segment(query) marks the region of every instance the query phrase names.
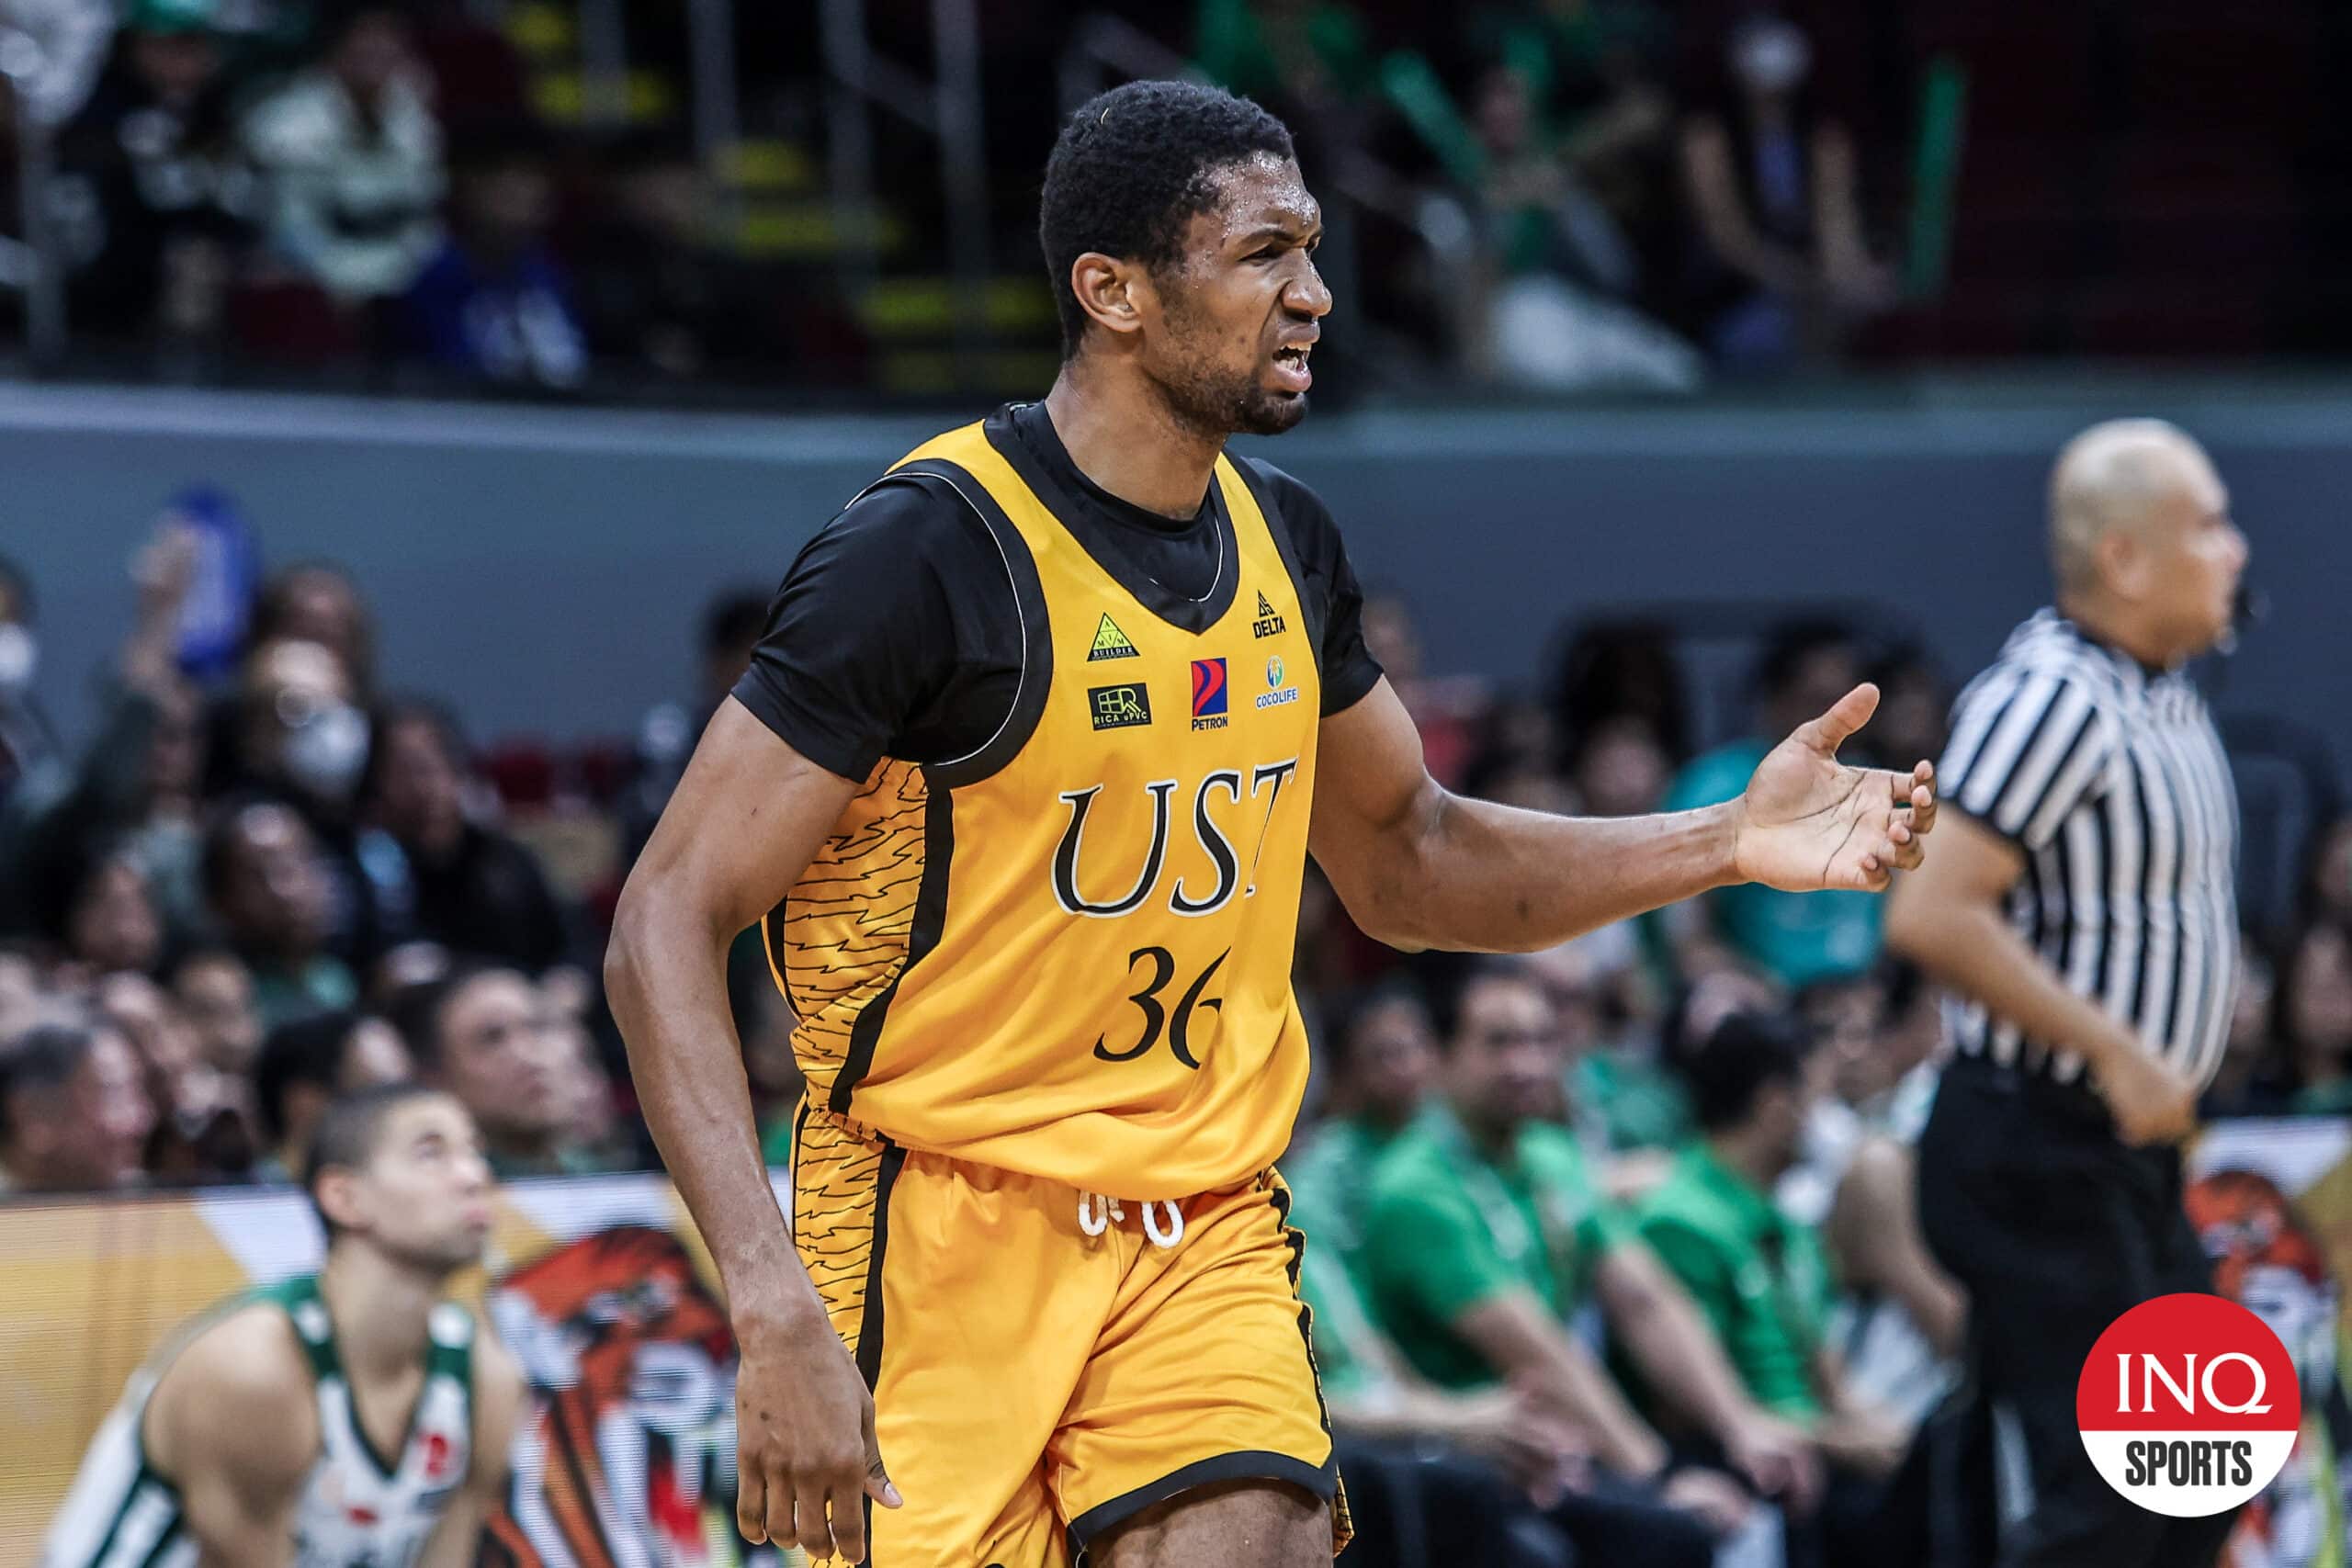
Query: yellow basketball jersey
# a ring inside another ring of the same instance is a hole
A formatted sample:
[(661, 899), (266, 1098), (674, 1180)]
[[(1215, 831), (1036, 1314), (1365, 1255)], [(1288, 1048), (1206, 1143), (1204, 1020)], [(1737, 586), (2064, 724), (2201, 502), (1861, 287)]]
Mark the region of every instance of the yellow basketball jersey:
[(794, 1040), (811, 1100), (905, 1145), (1136, 1201), (1180, 1198), (1241, 1181), (1270, 1166), (1288, 1140), (1307, 1075), (1306, 1041), (1290, 982), (1314, 778), (1320, 692), (1314, 637), (1286, 539), (1270, 525), (1250, 479), (1227, 457), (1216, 464), (1218, 574), (1193, 632), (1148, 609), (1050, 511), (1021, 469), (1026, 458), (975, 423), (928, 442), (892, 471), (951, 484), (998, 543), (1020, 607), (1025, 650), (1018, 694), (998, 736), (973, 757), (933, 764), (882, 760), (764, 931), (779, 983), (800, 1021)]

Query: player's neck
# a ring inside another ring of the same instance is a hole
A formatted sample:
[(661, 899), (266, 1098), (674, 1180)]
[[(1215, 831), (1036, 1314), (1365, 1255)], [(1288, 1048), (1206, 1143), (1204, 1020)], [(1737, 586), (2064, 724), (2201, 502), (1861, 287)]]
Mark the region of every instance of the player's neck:
[(334, 1326), (338, 1350), (348, 1373), (358, 1381), (374, 1382), (399, 1378), (415, 1368), (425, 1352), (431, 1310), (440, 1302), (443, 1280), (401, 1265), (363, 1245), (345, 1245), (333, 1249), (322, 1272), (320, 1288)]
[(1094, 365), (1082, 355), (1065, 366), (1045, 401), (1046, 413), (1071, 460), (1089, 480), (1125, 502), (1170, 519), (1188, 522), (1199, 513), (1225, 440), (1221, 434), (1206, 434), (1180, 422), (1141, 376), (1123, 367)]

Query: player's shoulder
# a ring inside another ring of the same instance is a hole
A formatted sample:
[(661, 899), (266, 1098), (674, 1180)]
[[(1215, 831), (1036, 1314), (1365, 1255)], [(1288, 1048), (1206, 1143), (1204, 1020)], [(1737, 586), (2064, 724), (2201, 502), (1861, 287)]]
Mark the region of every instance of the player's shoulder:
[(978, 520), (969, 502), (944, 479), (935, 474), (892, 470), (861, 490), (818, 534), (817, 541), (861, 550), (914, 552), (919, 556), (979, 546), (985, 542), (984, 533), (973, 526)]
[(2004, 704), (2030, 687), (2047, 693), (2072, 691), (2095, 706), (2109, 705), (2126, 696), (2126, 684), (2112, 656), (2086, 639), (2067, 623), (2046, 610), (2020, 624), (2011, 634), (1994, 660), (1964, 687), (1958, 703), (1961, 706), (1989, 701)]
[(194, 1459), (217, 1457), (243, 1470), (288, 1475), (300, 1473), (315, 1459), (320, 1444), (312, 1376), (301, 1344), (284, 1309), (273, 1302), (257, 1301), (232, 1307), (192, 1335), (159, 1372), (149, 1407), (146, 1441), (169, 1473)]
[(1257, 493), (1265, 499), (1270, 523), (1284, 528), (1304, 554), (1327, 540), (1336, 543), (1339, 526), (1329, 509), (1314, 490), (1284, 469), (1257, 457), (1232, 454), (1232, 460), (1251, 482)]

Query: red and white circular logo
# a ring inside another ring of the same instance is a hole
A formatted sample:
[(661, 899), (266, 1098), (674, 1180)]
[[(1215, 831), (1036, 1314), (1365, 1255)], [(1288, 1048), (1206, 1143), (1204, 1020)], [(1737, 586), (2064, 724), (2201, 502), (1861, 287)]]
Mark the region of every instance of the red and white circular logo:
[(2259, 1494), (2279, 1473), (2294, 1444), (2301, 1419), (2300, 1390), (2291, 1359), (2278, 1336), (2253, 1312), (2216, 1295), (2181, 1292), (2152, 1300), (2118, 1316), (2094, 1345), (2077, 1384), (2077, 1416), (2085, 1448), (2100, 1473), (2120, 1495), (2148, 1510), (2180, 1518), (2208, 1516), (2237, 1506)]

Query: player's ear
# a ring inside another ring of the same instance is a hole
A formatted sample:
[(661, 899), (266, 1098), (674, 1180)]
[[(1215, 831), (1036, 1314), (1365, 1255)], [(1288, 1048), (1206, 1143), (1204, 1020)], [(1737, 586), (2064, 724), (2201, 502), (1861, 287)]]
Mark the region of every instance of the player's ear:
[(344, 1167), (328, 1167), (320, 1173), (315, 1188), (315, 1201), (320, 1210), (339, 1228), (351, 1229), (361, 1220), (361, 1207), (355, 1190), (356, 1173)]
[(2109, 526), (2093, 542), (2092, 556), (2096, 572), (2110, 592), (2128, 602), (2144, 598), (2152, 586), (2149, 580), (2150, 554), (2135, 529), (2124, 526)]
[(1157, 304), (1148, 276), (1143, 265), (1091, 251), (1077, 257), (1072, 265), (1070, 282), (1076, 299), (1093, 323), (1114, 333), (1127, 336), (1142, 330), (1145, 311)]

